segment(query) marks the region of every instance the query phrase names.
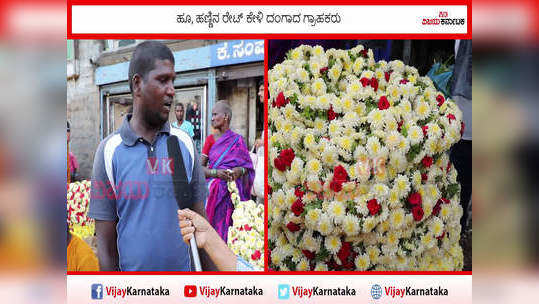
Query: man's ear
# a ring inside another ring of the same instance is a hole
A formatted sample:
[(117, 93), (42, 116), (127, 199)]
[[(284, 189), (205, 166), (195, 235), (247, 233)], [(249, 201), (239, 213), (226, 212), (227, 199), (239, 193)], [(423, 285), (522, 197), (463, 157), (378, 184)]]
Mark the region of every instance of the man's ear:
[(132, 80), (133, 94), (136, 95), (140, 95), (142, 81), (143, 81), (141, 76), (138, 74), (134, 74)]

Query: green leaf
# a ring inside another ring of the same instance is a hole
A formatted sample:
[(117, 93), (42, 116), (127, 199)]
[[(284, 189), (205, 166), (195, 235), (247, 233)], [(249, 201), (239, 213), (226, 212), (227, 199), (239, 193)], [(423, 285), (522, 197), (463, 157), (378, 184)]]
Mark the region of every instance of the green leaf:
[(460, 185), (457, 183), (456, 183), (448, 186), (446, 190), (446, 198), (451, 198), (457, 194), (460, 190)]
[(421, 149), (421, 144), (414, 144), (416, 145), (412, 145), (406, 156), (407, 156), (408, 163), (409, 162), (410, 162), (420, 153)]
[(328, 257), (330, 253), (325, 247), (323, 243), (321, 245), (321, 250), (316, 254), (315, 259), (317, 262), (321, 261), (325, 261)]

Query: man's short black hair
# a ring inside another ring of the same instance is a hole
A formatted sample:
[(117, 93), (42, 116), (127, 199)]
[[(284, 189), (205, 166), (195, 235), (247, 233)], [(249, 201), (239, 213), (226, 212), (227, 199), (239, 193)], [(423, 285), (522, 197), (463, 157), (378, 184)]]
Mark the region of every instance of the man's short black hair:
[(144, 79), (149, 72), (154, 69), (156, 60), (170, 60), (174, 66), (175, 61), (173, 55), (171, 51), (167, 46), (160, 42), (156, 41), (146, 41), (137, 45), (129, 65), (129, 71), (128, 78), (129, 86), (132, 93), (133, 91), (133, 86), (132, 82), (135, 74), (139, 75)]
[(175, 106), (175, 108), (180, 107), (183, 109), (181, 110), (185, 110), (184, 104), (180, 102), (177, 102)]

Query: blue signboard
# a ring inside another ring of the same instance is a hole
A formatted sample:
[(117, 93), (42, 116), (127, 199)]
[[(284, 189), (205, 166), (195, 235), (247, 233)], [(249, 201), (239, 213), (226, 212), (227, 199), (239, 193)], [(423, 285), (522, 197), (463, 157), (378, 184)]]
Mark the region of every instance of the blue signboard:
[(211, 66), (220, 66), (259, 61), (264, 61), (264, 40), (233, 40), (210, 46), (211, 58)]
[[(205, 69), (209, 68), (229, 65), (243, 63), (264, 61), (264, 40), (231, 40), (222, 43), (191, 49), (177, 51), (173, 53), (175, 60), (175, 72), (181, 72)], [(102, 85), (122, 81), (127, 81), (129, 62), (123, 62), (117, 64), (99, 67), (95, 70), (95, 81), (96, 85)]]

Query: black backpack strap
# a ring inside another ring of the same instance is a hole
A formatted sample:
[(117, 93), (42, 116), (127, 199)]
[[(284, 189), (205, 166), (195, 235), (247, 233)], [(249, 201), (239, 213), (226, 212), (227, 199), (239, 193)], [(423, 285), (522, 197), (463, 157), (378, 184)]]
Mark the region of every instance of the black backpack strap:
[(191, 185), (188, 180), (182, 154), (177, 136), (171, 135), (167, 138), (167, 142), (168, 156), (172, 159), (173, 163), (173, 168), (172, 179), (174, 190), (175, 197), (177, 202), (180, 209), (188, 208), (192, 208), (193, 203), (192, 200), (192, 196), (193, 192), (191, 188)]

